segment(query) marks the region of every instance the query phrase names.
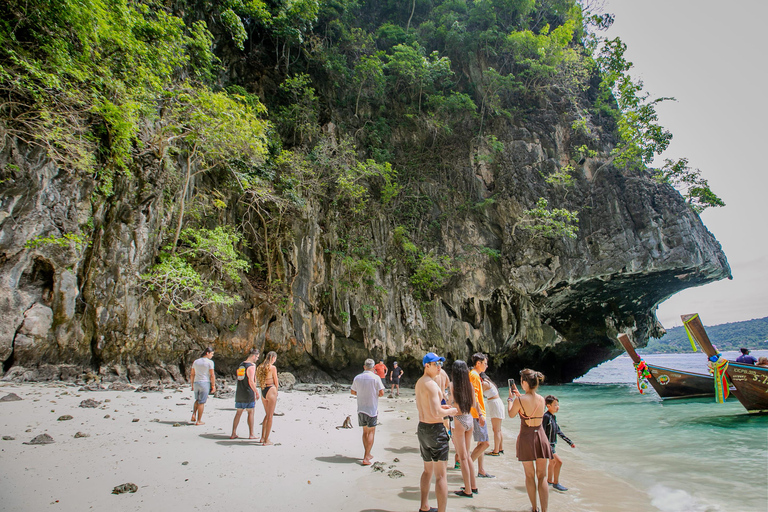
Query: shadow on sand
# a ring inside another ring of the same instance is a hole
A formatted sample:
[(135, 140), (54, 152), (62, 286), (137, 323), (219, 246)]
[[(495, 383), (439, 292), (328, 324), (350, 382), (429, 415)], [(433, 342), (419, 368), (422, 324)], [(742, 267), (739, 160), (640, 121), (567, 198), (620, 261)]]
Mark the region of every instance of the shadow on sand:
[(360, 459), (337, 454), (337, 455), (329, 457), (316, 457), (315, 460), (322, 462), (341, 464), (360, 464)]

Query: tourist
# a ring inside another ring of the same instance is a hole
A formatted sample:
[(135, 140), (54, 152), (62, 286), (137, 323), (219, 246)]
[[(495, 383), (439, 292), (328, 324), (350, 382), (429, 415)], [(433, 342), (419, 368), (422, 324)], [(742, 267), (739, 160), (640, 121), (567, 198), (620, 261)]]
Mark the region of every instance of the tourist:
[(378, 398), (384, 395), (385, 386), (383, 384), (381, 378), (374, 373), (374, 363), (373, 359), (366, 359), (364, 363), (364, 372), (356, 376), (353, 381), (351, 388), (351, 394), (357, 396), (358, 423), (363, 429), (362, 439), (364, 448), (364, 456), (362, 460), (362, 465), (366, 466), (372, 464), (371, 459), (372, 459), (371, 450), (374, 442), (375, 430), (377, 424), (378, 408)]
[[(420, 479), (420, 512), (445, 512), (447, 504), (447, 464), (449, 448), (449, 438), (443, 424), (443, 416), (454, 416), (458, 414), (458, 410), (447, 405), (441, 405), (441, 393), (439, 387), (434, 379), (439, 374), (440, 368), (437, 362), (444, 362), (444, 359), (431, 352), (425, 355), (422, 361), (424, 369), (423, 375), (417, 382), (415, 388), (415, 396), (419, 419), (417, 432), (421, 455), (424, 463), (424, 469)], [(435, 479), (435, 491), (438, 508), (430, 508), (428, 501), (431, 481), (434, 473)]]
[(265, 411), (265, 416), (262, 425), (262, 431), (260, 440), (263, 446), (274, 444), (269, 440), (278, 393), (278, 379), (276, 367), (274, 365), (278, 356), (274, 351), (270, 351), (266, 356), (264, 361), (258, 367), (256, 371), (256, 377), (261, 387), (262, 400)]
[(746, 348), (740, 348), (740, 349), (742, 355), (737, 358), (736, 362), (750, 365), (754, 365), (757, 363), (757, 359), (754, 356), (750, 355), (750, 351)]
[(255, 402), (260, 398), (255, 377), (256, 361), (260, 353), (258, 349), (253, 348), (246, 359), (238, 367), (236, 375), (237, 379), (236, 384), (235, 400), (236, 414), (233, 423), (232, 433), (229, 439), (237, 439), (236, 431), (243, 411), (247, 410), (247, 421), (249, 429), (249, 439), (256, 439), (254, 432), (254, 416)]
[(204, 425), (202, 418), (205, 404), (209, 395), (216, 393), (215, 385), (214, 362), (211, 360), (214, 355), (214, 348), (209, 346), (203, 352), (200, 358), (194, 361), (190, 374), (190, 380), (194, 394), (195, 401), (193, 405), (193, 413), (190, 422), (196, 425)]
[(457, 409), (458, 413), (454, 418), (454, 429), (453, 438), (464, 484), (461, 490), (454, 492), (457, 496), (471, 498), (478, 492), (472, 459), (470, 453), (470, 449), (474, 423), (470, 410), (476, 404), (474, 390), (470, 381), (468, 365), (464, 361), (458, 360), (453, 363), (451, 390), (452, 405)]
[(549, 461), (547, 477), (548, 484), (558, 491), (567, 491), (567, 489), (559, 483), (559, 476), (562, 465), (562, 460), (556, 452), (555, 447), (559, 435), (570, 447), (575, 448), (575, 444), (562, 432), (557, 422), (555, 414), (559, 411), (559, 401), (554, 395), (548, 395), (545, 399), (547, 410), (544, 414), (542, 421), (542, 425), (545, 434), (549, 442), (553, 458)]
[(403, 374), (403, 369), (398, 366), (398, 362), (396, 360), (393, 364), (393, 368), (390, 372), (389, 378), (391, 383), (391, 389), (390, 393), (389, 398), (393, 398), (395, 391), (397, 391), (397, 396), (399, 399), (400, 384), (400, 380)]
[(485, 400), (486, 410), (492, 426), (494, 441), (494, 446), (493, 451), (485, 453), (485, 455), (496, 456), (503, 453), (502, 421), (506, 413), (504, 405), (499, 394), (498, 388), (492, 380), (483, 371), (480, 375), (482, 380), (483, 392)]
[(548, 505), (548, 488), (546, 480), (547, 472), (547, 459), (552, 458), (550, 446), (542, 427), (542, 419), (546, 408), (545, 399), (536, 393), (536, 389), (544, 379), (543, 374), (529, 369), (525, 369), (520, 372), (521, 382), (525, 395), (521, 395), (514, 384), (509, 390), (510, 394), (508, 401), (508, 414), (510, 418), (519, 414), (521, 421), (520, 432), (517, 438), (517, 459), (522, 462), (524, 468), (526, 488), (533, 512), (538, 512), (537, 503), (537, 491), (541, 506), (541, 512), (546, 512)]
[(757, 362), (757, 366), (764, 367), (768, 367), (768, 357), (762, 356), (760, 357), (759, 357)]
[[(440, 371), (434, 379), (440, 389), (441, 395), (441, 405), (446, 405), (450, 394), (450, 379), (443, 366), (445, 364), (441, 361), (438, 361), (438, 366), (440, 366)], [(450, 438), (451, 435), (451, 416), (444, 416), (444, 425)]]
[(386, 390), (386, 380), (388, 369), (383, 360), (379, 360), (379, 361), (374, 367), (374, 371), (381, 380)]
[(472, 385), (475, 396), (475, 406), (472, 407), (471, 412), (473, 419), (473, 438), (477, 443), (471, 454), (472, 460), (477, 462), (478, 471), (477, 476), (483, 478), (494, 478), (494, 476), (486, 472), (484, 467), (483, 460), (485, 451), (490, 445), (487, 429), (486, 416), (486, 410), (484, 402), (482, 381), (480, 373), (485, 371), (488, 366), (487, 357), (481, 353), (477, 353), (472, 356), (473, 367), (470, 373), (470, 381)]

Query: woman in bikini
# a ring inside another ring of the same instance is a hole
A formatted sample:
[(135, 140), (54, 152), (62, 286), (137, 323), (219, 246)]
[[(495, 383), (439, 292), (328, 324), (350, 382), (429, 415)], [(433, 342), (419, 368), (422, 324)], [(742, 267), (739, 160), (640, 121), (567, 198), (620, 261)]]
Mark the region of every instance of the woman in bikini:
[(454, 417), (453, 439), (460, 464), (464, 485), (461, 490), (453, 492), (458, 496), (472, 498), (477, 491), (477, 486), (473, 462), (469, 452), (472, 440), (473, 420), (470, 411), (475, 402), (474, 391), (469, 379), (469, 369), (465, 361), (458, 360), (453, 363), (452, 372), (451, 397), (453, 404), (458, 410), (460, 414)]
[(526, 369), (520, 372), (521, 383), (526, 395), (521, 395), (515, 385), (509, 389), (510, 395), (508, 399), (508, 414), (511, 418), (519, 414), (521, 421), (520, 432), (517, 439), (517, 457), (524, 467), (526, 487), (532, 507), (532, 512), (538, 512), (537, 503), (537, 489), (541, 506), (541, 512), (546, 512), (548, 507), (547, 460), (552, 458), (550, 446), (542, 427), (542, 420), (546, 407), (544, 397), (537, 394), (536, 390), (544, 379), (544, 375), (534, 370)]
[(278, 379), (276, 367), (274, 365), (277, 355), (274, 351), (270, 351), (256, 370), (256, 378), (261, 388), (261, 394), (265, 412), (265, 416), (262, 425), (261, 443), (265, 446), (274, 444), (269, 440), (278, 393)]

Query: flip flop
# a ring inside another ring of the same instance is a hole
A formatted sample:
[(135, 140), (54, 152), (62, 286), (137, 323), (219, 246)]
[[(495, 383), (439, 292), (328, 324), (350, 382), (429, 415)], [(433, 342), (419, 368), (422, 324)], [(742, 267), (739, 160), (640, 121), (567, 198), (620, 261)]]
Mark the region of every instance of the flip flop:
[[(479, 492), (477, 488), (473, 488), (472, 491), (473, 494), (478, 494)], [(465, 491), (465, 487), (463, 487), (459, 488), (463, 491)]]
[(477, 476), (477, 477), (484, 478), (495, 478), (495, 476), (487, 473), (483, 474), (478, 473)]
[(419, 509), (419, 512), (438, 512), (438, 509), (434, 507), (430, 507), (427, 511), (422, 511), (424, 510)]
[(498, 456), (501, 454), (498, 452), (486, 452), (485, 455), (488, 456)]

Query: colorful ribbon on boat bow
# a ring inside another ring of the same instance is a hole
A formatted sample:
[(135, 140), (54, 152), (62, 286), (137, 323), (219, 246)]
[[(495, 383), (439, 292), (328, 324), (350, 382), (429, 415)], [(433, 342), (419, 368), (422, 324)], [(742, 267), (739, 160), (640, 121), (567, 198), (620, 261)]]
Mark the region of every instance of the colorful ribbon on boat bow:
[(649, 385), (648, 380), (652, 376), (645, 362), (641, 358), (640, 362), (634, 365), (636, 370), (637, 376), (637, 388), (642, 395)]
[(729, 387), (726, 372), (728, 366), (728, 362), (719, 352), (716, 355), (709, 357), (709, 366), (714, 376), (715, 396), (717, 403), (723, 403), (729, 397)]

